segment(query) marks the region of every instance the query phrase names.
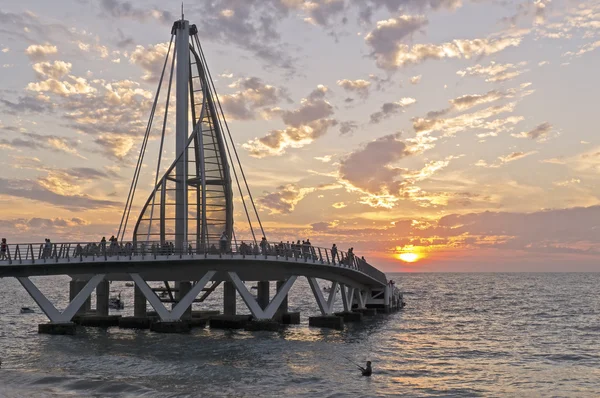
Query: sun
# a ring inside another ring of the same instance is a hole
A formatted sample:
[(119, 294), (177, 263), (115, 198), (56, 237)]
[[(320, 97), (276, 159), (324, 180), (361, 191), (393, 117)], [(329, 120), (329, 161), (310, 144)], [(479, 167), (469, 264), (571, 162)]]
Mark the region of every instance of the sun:
[(400, 260), (411, 263), (416, 261), (419, 259), (419, 255), (415, 253), (407, 252), (403, 253), (400, 253), (398, 256)]

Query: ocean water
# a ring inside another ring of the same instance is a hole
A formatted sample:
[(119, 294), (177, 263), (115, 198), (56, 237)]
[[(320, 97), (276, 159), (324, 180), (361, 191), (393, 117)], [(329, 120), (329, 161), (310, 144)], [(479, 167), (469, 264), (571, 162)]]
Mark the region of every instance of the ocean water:
[[(339, 331), (307, 327), (307, 316), (316, 313), (316, 305), (305, 282), (296, 284), (290, 295), (290, 310), (302, 311), (303, 324), (289, 327), (283, 332), (255, 332), (196, 329), (189, 335), (165, 335), (133, 330), (79, 328), (76, 336), (37, 335), (37, 324), (47, 320), (15, 279), (0, 279), (0, 397), (197, 397), (225, 396), (236, 397), (374, 397), (394, 396), (495, 397), (600, 397), (600, 274), (498, 274), (392, 274), (405, 292), (407, 308), (394, 314), (382, 315)], [(66, 277), (36, 278), (42, 290), (60, 307), (65, 305)], [(371, 359), (374, 369), (373, 377), (364, 377), (344, 356), (361, 363)], [(130, 314), (132, 289), (116, 282), (110, 286), (114, 293), (121, 291), (127, 306), (123, 313)], [(221, 299), (218, 292), (204, 308), (217, 308)], [(20, 306), (35, 306), (35, 314), (19, 314)]]

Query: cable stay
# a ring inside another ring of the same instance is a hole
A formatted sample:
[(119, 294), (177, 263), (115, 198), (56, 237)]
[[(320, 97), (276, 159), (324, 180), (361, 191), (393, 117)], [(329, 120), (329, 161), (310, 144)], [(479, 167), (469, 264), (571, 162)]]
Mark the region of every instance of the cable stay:
[[(244, 239), (257, 245), (260, 239), (266, 235), (243, 168), (199, 39), (196, 26), (182, 20), (174, 22), (170, 43), (166, 54), (146, 129), (117, 235), (120, 242), (132, 236), (134, 244), (163, 245), (174, 243), (177, 249), (199, 251), (211, 249), (226, 237), (228, 245)], [(132, 231), (128, 231), (137, 188), (151, 182), (147, 181), (140, 182), (145, 158), (156, 159), (151, 191), (140, 210)], [(248, 237), (234, 230), (234, 183), (242, 205), (244, 217), (248, 225)], [(175, 130), (175, 157), (161, 176), (161, 168), (164, 161), (165, 135)], [(159, 140), (158, 151), (155, 158), (146, 150), (151, 140)], [(174, 80), (175, 84), (175, 117), (169, 117)], [(162, 119), (159, 134), (155, 134), (152, 128), (155, 118)], [(160, 101), (162, 81), (168, 81), (165, 98)]]

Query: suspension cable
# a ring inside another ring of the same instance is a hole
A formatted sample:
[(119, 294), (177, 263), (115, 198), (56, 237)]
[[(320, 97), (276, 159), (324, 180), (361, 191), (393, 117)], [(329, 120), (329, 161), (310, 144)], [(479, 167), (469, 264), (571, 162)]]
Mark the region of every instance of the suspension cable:
[(198, 41), (198, 45), (200, 52), (200, 56), (202, 57), (207, 73), (215, 94), (219, 108), (221, 112), (226, 129), (233, 148), (234, 153), (235, 155), (247, 190), (258, 222), (262, 233), (266, 238), (266, 235), (259, 216), (257, 210), (242, 167), (237, 150), (234, 144), (232, 136), (220, 102), (217, 94), (216, 96), (216, 90), (210, 71), (206, 62), (202, 47), (196, 35), (196, 40)]
[(164, 64), (162, 70), (157, 91), (147, 126), (145, 135), (138, 159), (138, 161), (130, 189), (127, 202), (122, 217), (121, 222), (117, 236), (118, 240), (120, 235), (122, 233), (120, 240), (123, 241), (126, 231), (126, 229), (138, 181), (149, 136), (155, 112), (166, 67), (173, 40), (174, 34), (172, 34)]
[[(225, 136), (223, 136), (224, 141), (227, 155), (231, 161), (235, 179), (236, 181), (246, 215), (254, 242), (257, 244), (257, 241), (249, 214), (241, 187), (229, 148), (229, 145), (227, 141)], [(204, 55), (200, 43), (196, 34), (194, 37), (197, 43), (200, 59), (201, 57), (202, 66), (205, 70), (205, 80), (207, 81), (209, 94), (210, 96), (211, 90), (214, 98), (215, 96), (219, 102), (216, 92), (212, 78), (208, 69)], [(215, 117), (221, 131), (223, 131), (220, 119), (217, 112)], [(211, 89), (212, 84), (212, 90)]]
[[(166, 128), (168, 117), (169, 103), (172, 85), (173, 75), (174, 68), (177, 50), (175, 46), (173, 51), (172, 64), (171, 63), (170, 75), (167, 93), (165, 111), (163, 122), (159, 151), (156, 171), (154, 187), (154, 194), (152, 197), (152, 203), (149, 221), (148, 231), (146, 240), (149, 241), (153, 217), (156, 195), (156, 188), (158, 184), (159, 175), (164, 143)], [(168, 53), (167, 58), (168, 60)]]

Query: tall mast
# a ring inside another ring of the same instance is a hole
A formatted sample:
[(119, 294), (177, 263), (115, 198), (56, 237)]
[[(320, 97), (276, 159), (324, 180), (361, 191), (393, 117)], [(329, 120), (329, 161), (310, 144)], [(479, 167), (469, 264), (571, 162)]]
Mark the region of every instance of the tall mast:
[(188, 166), (186, 146), (189, 135), (188, 128), (189, 124), (188, 117), (189, 91), (189, 22), (183, 19), (182, 13), (182, 19), (176, 23), (176, 54), (177, 58), (176, 71), (176, 156), (181, 156), (178, 161), (176, 167), (176, 178), (175, 235), (175, 247), (181, 250), (187, 245), (188, 212), (187, 203), (188, 199), (187, 188), (188, 188), (187, 179), (188, 174), (187, 169)]

